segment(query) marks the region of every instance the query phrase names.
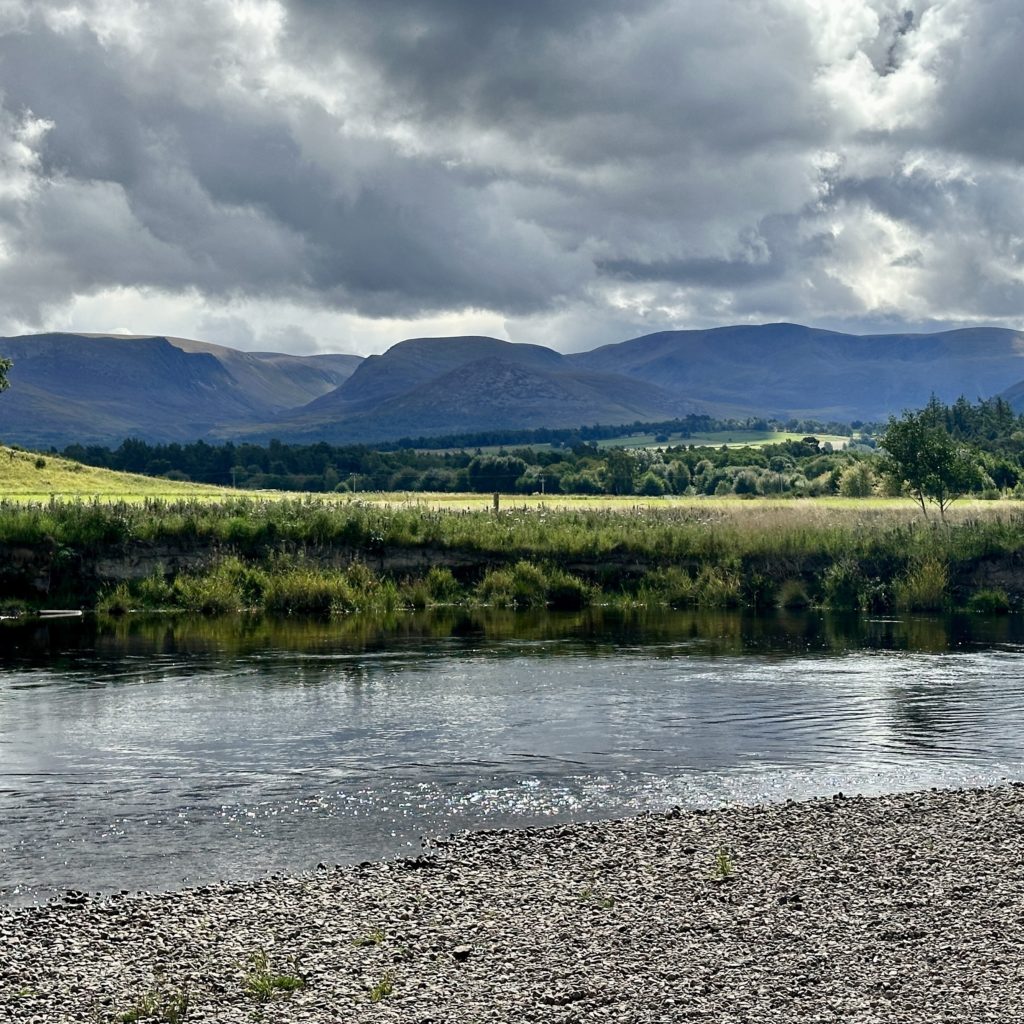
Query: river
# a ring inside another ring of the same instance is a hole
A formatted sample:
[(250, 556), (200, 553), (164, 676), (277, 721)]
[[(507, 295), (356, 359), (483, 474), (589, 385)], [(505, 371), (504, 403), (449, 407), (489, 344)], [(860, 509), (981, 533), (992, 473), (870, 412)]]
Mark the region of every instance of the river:
[(222, 878), (246, 878), (420, 851), (420, 837), (464, 829), (535, 825), (689, 806), (989, 783), (1024, 776), (1024, 623), (1016, 617), (835, 619), (818, 615), (614, 614), (597, 610), (571, 615), (466, 614), (452, 610), (380, 623), (161, 619), (4, 624), (0, 631), (0, 902), (32, 903), (70, 888), (95, 892), (172, 889)]

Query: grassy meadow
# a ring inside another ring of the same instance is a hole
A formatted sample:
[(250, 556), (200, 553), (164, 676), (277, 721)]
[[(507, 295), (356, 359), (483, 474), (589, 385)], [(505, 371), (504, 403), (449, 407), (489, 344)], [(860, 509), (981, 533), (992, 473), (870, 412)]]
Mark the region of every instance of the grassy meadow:
[(136, 500), (148, 498), (217, 497), (226, 493), (224, 489), (191, 483), (118, 472), (92, 467), (53, 455), (32, 452), (0, 445), (0, 498), (32, 502), (47, 501), (56, 498), (80, 498), (99, 497), (117, 500)]

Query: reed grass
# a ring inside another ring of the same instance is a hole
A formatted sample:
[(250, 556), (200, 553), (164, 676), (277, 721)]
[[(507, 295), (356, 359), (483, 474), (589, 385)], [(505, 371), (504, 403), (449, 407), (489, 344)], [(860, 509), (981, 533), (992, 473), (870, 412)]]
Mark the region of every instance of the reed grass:
[[(105, 589), (105, 608), (172, 607), (211, 614), (233, 608), (258, 608), (283, 614), (332, 614), (464, 603), (512, 607), (583, 607), (595, 600), (676, 607), (765, 607), (788, 601), (840, 609), (945, 607), (969, 599), (971, 569), (985, 561), (1017, 565), (1024, 550), (1024, 514), (1014, 502), (989, 502), (983, 512), (971, 507), (945, 525), (926, 523), (908, 507), (745, 502), (692, 504), (657, 508), (516, 509), (500, 512), (446, 512), (428, 508), (390, 508), (359, 501), (338, 502), (309, 498), (294, 500), (231, 499), (217, 503), (187, 501), (0, 503), (0, 549), (34, 551), (72, 589), (81, 566), (147, 551), (199, 552), (207, 568), (172, 575), (158, 571), (143, 581)], [(0, 567), (0, 597), (25, 598), (25, 584), (12, 564)], [(403, 576), (382, 571), (401, 552), (415, 553), (419, 568)]]

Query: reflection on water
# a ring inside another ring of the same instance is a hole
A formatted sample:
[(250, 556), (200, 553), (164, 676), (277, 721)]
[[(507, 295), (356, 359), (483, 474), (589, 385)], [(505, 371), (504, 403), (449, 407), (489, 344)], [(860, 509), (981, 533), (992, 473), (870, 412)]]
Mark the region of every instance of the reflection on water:
[(613, 613), (599, 609), (569, 615), (472, 613), (452, 609), (385, 622), (162, 618), (34, 624), (0, 629), (0, 900), (36, 899), (58, 888), (157, 888), (372, 857), (417, 849), (419, 836), (458, 829), (618, 815), (666, 806), (989, 781), (1018, 774), (1024, 748), (1024, 623), (1016, 618), (832, 618), (815, 614)]

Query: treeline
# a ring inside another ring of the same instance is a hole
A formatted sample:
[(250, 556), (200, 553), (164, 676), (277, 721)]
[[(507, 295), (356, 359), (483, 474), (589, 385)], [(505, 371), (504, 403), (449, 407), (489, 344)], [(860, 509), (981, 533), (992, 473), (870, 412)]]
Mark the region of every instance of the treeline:
[[(371, 491), (466, 492), (520, 494), (813, 496), (839, 494), (851, 497), (901, 494), (903, 486), (875, 451), (876, 441), (862, 433), (854, 433), (845, 449), (835, 451), (810, 431), (804, 438), (755, 448), (697, 445), (685, 439), (698, 432), (809, 428), (813, 422), (782, 423), (764, 420), (716, 420), (702, 415), (685, 419), (612, 428), (591, 427), (573, 431), (530, 432), (573, 436), (572, 444), (549, 436), (543, 447), (513, 446), (490, 453), (468, 448), (443, 451), (402, 447), (386, 450), (365, 446), (289, 445), (273, 440), (266, 446), (250, 444), (151, 444), (131, 438), (114, 450), (98, 446), (69, 445), (63, 455), (90, 465), (160, 477), (244, 488), (310, 492)], [(966, 490), (992, 497), (1024, 489), (1024, 422), (1002, 398), (972, 403), (962, 398), (948, 407), (934, 398), (917, 416), (928, 426), (940, 428), (965, 448), (976, 469)], [(606, 430), (620, 438), (624, 429), (653, 434), (662, 444), (654, 449), (604, 448), (581, 434)], [(839, 433), (840, 424), (825, 424), (831, 433)]]
[[(69, 446), (62, 454), (86, 464), (154, 476), (245, 488), (313, 492), (344, 491), (399, 491), (640, 495), (731, 494), (822, 494), (839, 492), (844, 475), (871, 451), (864, 443), (849, 451), (833, 452), (810, 434), (807, 438), (759, 448), (699, 447), (682, 443), (653, 449), (598, 448), (595, 444), (580, 442), (569, 448), (514, 448), (491, 454), (471, 451), (434, 452), (405, 449), (383, 451), (361, 446), (285, 445), (273, 440), (269, 445), (150, 444), (130, 439), (114, 450), (96, 446)], [(874, 487), (874, 476), (861, 486)]]

